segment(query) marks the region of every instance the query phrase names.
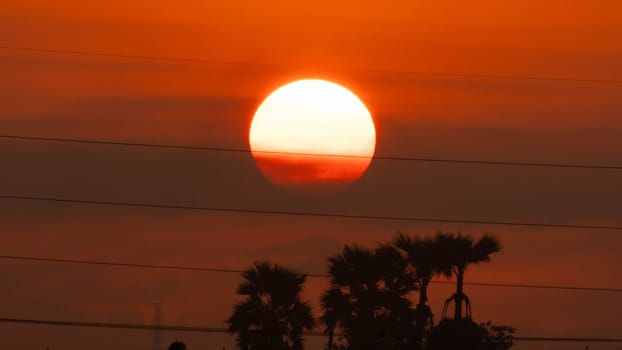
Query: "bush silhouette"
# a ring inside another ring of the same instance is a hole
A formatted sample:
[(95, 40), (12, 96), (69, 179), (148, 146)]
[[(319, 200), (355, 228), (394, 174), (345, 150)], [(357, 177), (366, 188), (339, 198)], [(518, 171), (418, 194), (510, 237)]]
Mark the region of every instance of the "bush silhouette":
[(174, 341), (169, 347), (168, 350), (186, 350), (186, 345), (182, 342), (178, 341)]

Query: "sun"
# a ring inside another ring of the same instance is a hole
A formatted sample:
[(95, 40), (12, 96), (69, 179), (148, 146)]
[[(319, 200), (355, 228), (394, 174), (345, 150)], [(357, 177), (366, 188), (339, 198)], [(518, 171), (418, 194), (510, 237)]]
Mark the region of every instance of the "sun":
[(344, 87), (329, 81), (313, 79), (293, 81), (277, 89), (264, 100), (255, 113), (250, 127), (249, 138), (250, 149), (260, 170), (272, 183), (283, 187), (300, 189), (329, 190), (340, 189), (360, 178), (369, 166), (374, 154), (376, 142), (375, 126), (370, 112), (356, 95)]

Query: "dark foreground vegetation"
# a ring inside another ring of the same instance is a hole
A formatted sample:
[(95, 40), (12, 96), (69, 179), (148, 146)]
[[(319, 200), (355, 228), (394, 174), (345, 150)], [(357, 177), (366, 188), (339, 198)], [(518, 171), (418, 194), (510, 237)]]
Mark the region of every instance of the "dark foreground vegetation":
[[(325, 350), (425, 349), (436, 350), (503, 350), (512, 347), (514, 328), (507, 326), (495, 326), (490, 322), (478, 324), (472, 320), (470, 300), (464, 291), (465, 273), (470, 265), (490, 261), (491, 255), (501, 250), (501, 243), (494, 237), (487, 234), (478, 239), (465, 235), (440, 232), (433, 236), (411, 236), (400, 234), (391, 241), (383, 243), (372, 249), (353, 245), (345, 245), (340, 254), (328, 258), (329, 287), (322, 293), (320, 301), (322, 313), (318, 320), (314, 319), (309, 302), (301, 299), (301, 293), (307, 276), (278, 265), (265, 262), (257, 262), (242, 274), (244, 280), (239, 286), (237, 292), (243, 299), (234, 306), (232, 316), (227, 320), (229, 332), (237, 336), (237, 345), (244, 350), (303, 350), (303, 333), (321, 327), (328, 340)], [(445, 302), (439, 323), (435, 323), (434, 314), (427, 303), (429, 282), (437, 276), (456, 279), (456, 290)]]

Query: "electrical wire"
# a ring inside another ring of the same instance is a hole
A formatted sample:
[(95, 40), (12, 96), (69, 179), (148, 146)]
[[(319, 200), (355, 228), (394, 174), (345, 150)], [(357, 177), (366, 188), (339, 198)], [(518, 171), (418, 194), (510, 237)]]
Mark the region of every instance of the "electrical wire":
[(477, 220), (468, 220), (444, 218), (418, 217), (346, 214), (294, 211), (259, 209), (233, 208), (163, 204), (151, 203), (129, 202), (74, 199), (54, 197), (26, 196), (16, 195), (0, 194), (0, 199), (76, 204), (143, 208), (168, 209), (194, 211), (205, 211), (229, 213), (288, 216), (333, 218), (387, 221), (426, 222), (435, 223), (451, 223), (508, 226), (552, 228), (587, 229), (596, 230), (622, 230), (622, 226), (610, 225), (583, 225), (552, 223), (545, 223), (509, 221)]
[[(259, 63), (223, 60), (204, 59), (173, 57), (150, 55), (142, 55), (126, 54), (80, 50), (70, 50), (16, 46), (6, 46), (2, 45), (0, 49), (7, 50), (53, 54), (75, 55), (86, 56), (144, 60), (167, 61), (173, 62), (210, 64), (243, 66), (267, 69), (286, 69), (305, 68), (302, 66), (277, 64), (269, 63)], [(419, 71), (393, 70), (362, 68), (342, 67), (325, 67), (330, 70), (341, 70), (366, 73), (396, 75), (433, 76), (440, 77), (470, 79), (499, 80), (518, 80), (552, 82), (587, 83), (610, 84), (622, 84), (622, 80), (612, 79), (582, 78), (557, 77), (537, 76), (481, 74), (471, 73)]]
[[(157, 330), (206, 333), (229, 333), (227, 329), (223, 327), (204, 327), (190, 326), (168, 325), (132, 324), (124, 323), (114, 323), (70, 321), (34, 319), (12, 318), (0, 318), (0, 323), (26, 324), (35, 325), (82, 327), (117, 329), (148, 330)], [(513, 336), (514, 341), (535, 342), (572, 342), (595, 343), (622, 343), (622, 338), (599, 338), (560, 337), (521, 336)], [(303, 333), (309, 336), (326, 336), (322, 332), (314, 331)], [(269, 330), (256, 330), (260, 332), (273, 332)]]
[[(88, 265), (118, 267), (122, 267), (146, 269), (169, 270), (200, 272), (233, 273), (242, 273), (246, 270), (238, 269), (229, 269), (204, 267), (173, 265), (168, 265), (146, 264), (106, 261), (41, 257), (14, 255), (0, 255), (0, 259), (4, 259), (22, 261), (31, 261), (49, 263), (58, 263)], [(464, 282), (465, 285), (507, 288), (548, 289), (574, 291), (607, 292), (622, 293), (622, 288), (608, 288), (590, 287), (568, 286), (544, 285), (519, 283), (483, 282)], [(328, 274), (305, 274), (305, 276), (315, 278), (331, 278)], [(432, 280), (431, 283), (436, 284), (455, 284), (455, 282), (438, 280)]]
[[(368, 156), (335, 154), (323, 154), (292, 152), (255, 150), (251, 151), (247, 149), (238, 148), (195, 146), (129, 142), (100, 140), (44, 137), (0, 134), (0, 138), (18, 140), (69, 143), (123, 146), (169, 149), (221, 152), (246, 153), (253, 153), (279, 155), (310, 156), (315, 157), (340, 158), (369, 158)], [(375, 155), (372, 159), (377, 160), (404, 161), (440, 163), (448, 163), (470, 165), (486, 165), (511, 166), (565, 168), (591, 169), (598, 170), (622, 170), (622, 165), (601, 165), (557, 163), (522, 162), (500, 161), (472, 160), (431, 158), (412, 157), (390, 156)]]

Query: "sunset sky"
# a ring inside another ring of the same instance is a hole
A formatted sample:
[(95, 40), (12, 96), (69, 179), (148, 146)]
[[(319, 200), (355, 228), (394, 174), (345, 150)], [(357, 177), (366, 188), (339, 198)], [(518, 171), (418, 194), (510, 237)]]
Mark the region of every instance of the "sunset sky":
[[(308, 2), (213, 0), (149, 1), (5, 0), (0, 8), (0, 134), (246, 149), (251, 118), (262, 100), (280, 86), (297, 79), (318, 78), (334, 81), (352, 90), (370, 110), (376, 126), (376, 154), (383, 156), (622, 166), (622, 2), (614, 0), (472, 1), (318, 1)], [(622, 226), (622, 170), (500, 166), (373, 160), (362, 178), (344, 190), (313, 196), (292, 192), (271, 183), (262, 175), (250, 154), (121, 146), (23, 141), (0, 138), (0, 194), (231, 208), (583, 225)], [(11, 255), (243, 269), (258, 259), (267, 259), (309, 273), (326, 273), (327, 258), (348, 242), (372, 246), (398, 233), (431, 234), (439, 230), (480, 235), (489, 231), (499, 237), (505, 248), (490, 263), (468, 269), (468, 281), (622, 288), (622, 231), (616, 230), (570, 229), (259, 215), (51, 203), (0, 199), (0, 255)], [(240, 276), (235, 274), (85, 266), (0, 259), (0, 318), (15, 318), (151, 324), (153, 301), (163, 304), (163, 324), (222, 327), (230, 314)], [(622, 293), (502, 288), (467, 286), (475, 320), (514, 325), (518, 336), (573, 337), (620, 337), (622, 330)], [(2, 346), (24, 349), (150, 349), (153, 332), (0, 324)], [(233, 349), (233, 338), (226, 334), (162, 333), (163, 346), (178, 338), (192, 349)], [(444, 300), (453, 293), (453, 285), (432, 285), (429, 302), (438, 320)], [(583, 349), (583, 343), (517, 343), (516, 349)], [(318, 297), (328, 281), (313, 277), (304, 291), (319, 316)], [(325, 338), (308, 338), (309, 349), (321, 349)], [(109, 56), (46, 52), (40, 50), (104, 53)], [(589, 344), (592, 350), (620, 344)]]

